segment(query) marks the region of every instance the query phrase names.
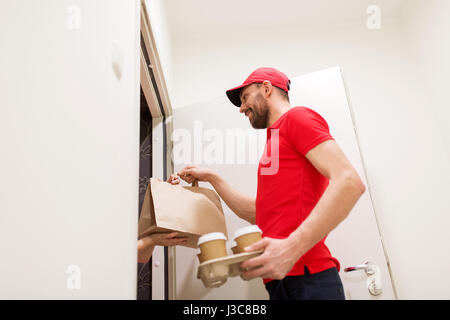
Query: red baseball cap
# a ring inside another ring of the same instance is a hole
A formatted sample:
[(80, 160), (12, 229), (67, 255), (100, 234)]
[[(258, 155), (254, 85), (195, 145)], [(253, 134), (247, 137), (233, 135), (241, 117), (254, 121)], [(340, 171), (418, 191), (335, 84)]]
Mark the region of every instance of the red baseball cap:
[(278, 70), (274, 68), (270, 68), (262, 67), (264, 68), (259, 68), (252, 72), (244, 82), (244, 83), (238, 86), (233, 88), (226, 91), (226, 93), (229, 99), (235, 106), (240, 107), (241, 103), (240, 98), (240, 91), (245, 87), (254, 83), (262, 83), (267, 80), (273, 85), (287, 92), (289, 91), (290, 87), (290, 81), (286, 75)]

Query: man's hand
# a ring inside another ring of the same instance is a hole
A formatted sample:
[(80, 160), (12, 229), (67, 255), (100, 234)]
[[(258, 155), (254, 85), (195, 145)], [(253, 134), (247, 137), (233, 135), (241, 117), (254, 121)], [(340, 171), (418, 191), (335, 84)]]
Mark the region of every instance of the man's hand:
[(190, 184), (195, 180), (202, 181), (208, 181), (208, 180), (213, 172), (212, 170), (204, 167), (194, 166), (196, 165), (191, 165), (184, 168), (178, 173), (170, 175), (170, 176), (167, 181), (169, 183), (176, 185), (180, 183), (180, 178)]
[(192, 165), (188, 166), (187, 166), (181, 170), (178, 174), (179, 177), (185, 181), (190, 184), (195, 180), (202, 181), (209, 181), (210, 176), (214, 173), (211, 169), (203, 167)]
[(179, 178), (176, 174), (172, 174), (167, 181), (167, 182), (172, 184), (175, 185), (179, 184), (180, 182)]
[(258, 277), (280, 280), (284, 278), (301, 256), (303, 254), (298, 252), (295, 241), (291, 238), (279, 239), (264, 237), (263, 239), (245, 248), (245, 252), (263, 250), (265, 251), (259, 256), (248, 260), (241, 264), (241, 270), (250, 270), (242, 272), (242, 277), (248, 280)]

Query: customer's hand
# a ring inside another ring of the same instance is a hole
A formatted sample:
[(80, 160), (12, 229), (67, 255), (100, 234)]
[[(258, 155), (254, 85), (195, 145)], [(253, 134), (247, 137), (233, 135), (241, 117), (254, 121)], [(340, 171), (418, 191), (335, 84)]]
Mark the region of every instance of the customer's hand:
[(176, 236), (180, 233), (176, 232), (171, 232), (173, 233), (156, 233), (149, 236), (153, 245), (168, 246), (173, 246), (185, 243), (187, 241), (187, 237), (178, 237)]
[(146, 263), (150, 258), (153, 252), (153, 250), (156, 245), (165, 246), (173, 246), (186, 243), (188, 237), (178, 237), (177, 239), (178, 232), (174, 232), (172, 233), (162, 233), (152, 234), (139, 240), (138, 241), (138, 262), (142, 263)]
[(211, 169), (194, 165), (191, 165), (184, 168), (179, 172), (178, 171), (178, 176), (185, 181), (190, 184), (195, 180), (202, 181), (209, 181), (209, 179), (214, 172)]

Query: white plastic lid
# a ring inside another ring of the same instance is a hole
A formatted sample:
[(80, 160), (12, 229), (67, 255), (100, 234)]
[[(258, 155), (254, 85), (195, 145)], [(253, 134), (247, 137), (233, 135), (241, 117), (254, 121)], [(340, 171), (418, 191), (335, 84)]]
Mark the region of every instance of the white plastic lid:
[(247, 226), (239, 229), (235, 232), (233, 240), (243, 235), (256, 232), (262, 233), (262, 230), (256, 225), (250, 225), (252, 226)]
[(216, 240), (227, 240), (224, 234), (220, 232), (212, 232), (214, 233), (209, 233), (202, 236), (198, 239), (198, 245), (202, 244), (209, 241)]

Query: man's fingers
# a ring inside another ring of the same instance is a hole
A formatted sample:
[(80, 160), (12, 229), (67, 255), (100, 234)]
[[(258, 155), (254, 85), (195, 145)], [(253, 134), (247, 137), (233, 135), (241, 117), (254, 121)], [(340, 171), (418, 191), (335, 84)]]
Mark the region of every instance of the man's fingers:
[(176, 179), (169, 180), (168, 182), (172, 184), (172, 185), (176, 185), (180, 183), (180, 181), (177, 177)]
[(177, 184), (181, 183), (180, 182), (179, 177), (177, 176), (178, 175), (172, 174), (167, 181), (168, 182), (174, 185)]
[(252, 269), (256, 267), (259, 267), (265, 264), (266, 262), (266, 258), (263, 253), (262, 255), (258, 256), (254, 258), (249, 259), (245, 261), (241, 264), (241, 269)]
[(270, 242), (269, 239), (265, 238), (264, 238), (261, 240), (256, 242), (251, 245), (244, 248), (245, 251), (247, 252), (252, 251), (256, 251), (262, 249), (264, 249), (269, 243)]
[(191, 183), (195, 180), (195, 177), (191, 175), (185, 175), (187, 176), (183, 176), (182, 179), (188, 183), (190, 184)]
[(179, 172), (177, 174), (180, 176), (184, 176), (188, 174), (191, 169), (191, 168), (186, 167), (184, 168)]
[(195, 168), (198, 166), (194, 165), (187, 165), (189, 166), (185, 166), (182, 170)]
[(268, 272), (267, 267), (263, 266), (260, 266), (262, 267), (252, 269), (248, 271), (243, 271), (241, 274), (244, 279), (249, 280), (254, 278), (261, 277), (265, 276)]
[(182, 178), (185, 179), (185, 178), (192, 177), (193, 169), (194, 168), (189, 168), (187, 167), (183, 169), (177, 174)]

